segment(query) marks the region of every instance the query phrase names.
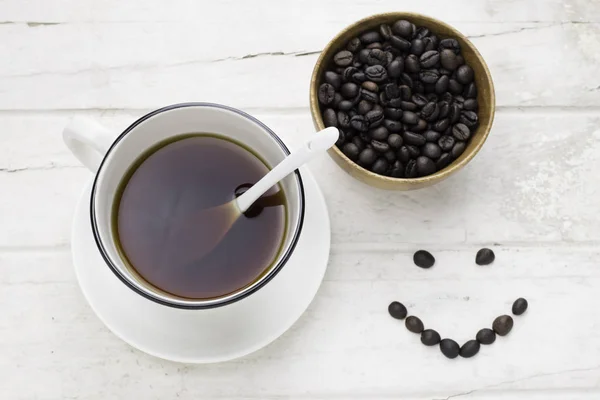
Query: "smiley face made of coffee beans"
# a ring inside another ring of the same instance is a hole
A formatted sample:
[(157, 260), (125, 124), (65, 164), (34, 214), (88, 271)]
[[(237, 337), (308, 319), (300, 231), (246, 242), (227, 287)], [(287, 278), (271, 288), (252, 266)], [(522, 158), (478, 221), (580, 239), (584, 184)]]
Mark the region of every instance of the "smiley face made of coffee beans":
[[(388, 307), (388, 312), (394, 319), (405, 320), (405, 326), (411, 332), (421, 335), (421, 341), (424, 345), (429, 346), (439, 345), (441, 352), (448, 358), (453, 359), (459, 356), (466, 358), (472, 357), (479, 352), (481, 345), (489, 345), (495, 342), (497, 336), (506, 336), (512, 329), (514, 322), (512, 317), (508, 315), (502, 315), (498, 317), (493, 321), (492, 328), (484, 328), (478, 331), (475, 338), (466, 342), (461, 347), (455, 340), (448, 338), (442, 339), (439, 333), (432, 329), (425, 329), (423, 322), (417, 317), (412, 315), (407, 317), (408, 312), (405, 306), (401, 302), (393, 301)], [(425, 250), (418, 250), (413, 257), (413, 261), (417, 266), (425, 269), (430, 268), (435, 264), (435, 259), (433, 255)], [(495, 253), (490, 249), (484, 248), (478, 251), (475, 260), (478, 265), (490, 265), (495, 259)], [(528, 309), (528, 304), (527, 300), (523, 298), (519, 298), (513, 303), (512, 310), (512, 314), (516, 316), (522, 315)]]

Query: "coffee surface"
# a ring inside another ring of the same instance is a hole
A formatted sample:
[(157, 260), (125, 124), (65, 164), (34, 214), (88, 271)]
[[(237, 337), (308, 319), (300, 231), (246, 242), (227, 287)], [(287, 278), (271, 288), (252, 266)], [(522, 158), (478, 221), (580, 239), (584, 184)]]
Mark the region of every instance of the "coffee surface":
[[(179, 297), (195, 299), (206, 299), (218, 297), (231, 293), (256, 281), (273, 263), (278, 255), (285, 232), (286, 222), (285, 198), (277, 186), (265, 194), (270, 200), (257, 216), (240, 216), (218, 245), (210, 253), (196, 260), (188, 240), (193, 241), (193, 229), (185, 228), (191, 235), (183, 245), (176, 232), (199, 212), (232, 201), (239, 185), (255, 183), (268, 172), (267, 166), (254, 154), (237, 143), (215, 136), (199, 134), (185, 136), (155, 147), (139, 159), (121, 184), (114, 208), (113, 222), (118, 240), (118, 246), (134, 271), (147, 282), (163, 291)], [(216, 232), (223, 227), (214, 226)]]

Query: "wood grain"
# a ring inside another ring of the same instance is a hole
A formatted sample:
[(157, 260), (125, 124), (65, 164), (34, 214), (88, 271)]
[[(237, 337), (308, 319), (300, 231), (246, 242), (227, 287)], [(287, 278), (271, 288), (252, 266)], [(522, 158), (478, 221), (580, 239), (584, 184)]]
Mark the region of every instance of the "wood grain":
[[(220, 1), (160, 0), (0, 0), (0, 223), (0, 400), (216, 399), (344, 399), (595, 400), (600, 398), (600, 320), (593, 308), (599, 301), (600, 218), (598, 214), (600, 147), (600, 5), (590, 0), (427, 0), (400, 3), (395, 0)], [(341, 29), (362, 17), (388, 11), (417, 11), (448, 22), (470, 37), (488, 62), (496, 85), (498, 110), (489, 140), (468, 168), (436, 187), (411, 193), (391, 193), (366, 187), (347, 176), (326, 156), (310, 164), (326, 196), (332, 223), (332, 257), (323, 285), (309, 310), (283, 337), (257, 353), (229, 363), (201, 366), (180, 365), (155, 359), (127, 346), (107, 330), (90, 309), (78, 288), (71, 263), (69, 238), (73, 207), (90, 175), (65, 148), (59, 135), (68, 118), (78, 114), (96, 118), (117, 132), (152, 108), (183, 101), (213, 101), (240, 107), (257, 116), (293, 145), (314, 131), (307, 104), (310, 74), (321, 48)], [(428, 325), (462, 343), (500, 314), (508, 312), (514, 298), (527, 296), (531, 308), (516, 320), (514, 331), (470, 360), (447, 361), (436, 349), (428, 348), (385, 312), (390, 300), (402, 301)], [(411, 255), (418, 247), (432, 250), (438, 262), (430, 271), (413, 266)], [(482, 245), (494, 247), (498, 259), (490, 267), (476, 267), (472, 258)]]

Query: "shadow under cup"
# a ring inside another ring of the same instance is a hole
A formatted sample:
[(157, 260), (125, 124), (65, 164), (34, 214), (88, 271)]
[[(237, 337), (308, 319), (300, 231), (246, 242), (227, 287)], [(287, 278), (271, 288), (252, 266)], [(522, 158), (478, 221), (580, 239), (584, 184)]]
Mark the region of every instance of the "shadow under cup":
[(254, 151), (271, 167), (275, 166), (289, 154), (289, 150), (276, 134), (259, 121), (244, 112), (225, 106), (207, 103), (186, 103), (165, 107), (146, 115), (135, 122), (120, 135), (110, 147), (100, 166), (92, 187), (91, 202), (91, 222), (95, 240), (102, 256), (113, 272), (130, 288), (142, 296), (164, 305), (181, 308), (196, 309), (216, 307), (228, 304), (244, 298), (259, 289), (274, 277), (284, 266), (291, 255), (298, 240), (302, 228), (305, 201), (302, 181), (299, 171), (294, 172), (280, 182), (286, 198), (286, 228), (281, 249), (274, 262), (254, 281), (234, 292), (221, 297), (206, 299), (190, 299), (177, 297), (150, 284), (140, 277), (122, 256), (113, 233), (113, 207), (120, 185), (130, 168), (142, 154), (159, 143), (176, 136), (193, 133), (207, 133), (217, 135), (243, 144)]

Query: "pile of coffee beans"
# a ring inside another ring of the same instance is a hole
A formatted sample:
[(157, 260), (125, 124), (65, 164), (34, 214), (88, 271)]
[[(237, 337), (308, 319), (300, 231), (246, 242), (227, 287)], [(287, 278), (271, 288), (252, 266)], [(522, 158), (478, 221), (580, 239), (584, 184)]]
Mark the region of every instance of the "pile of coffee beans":
[(429, 175), (444, 168), (461, 155), (479, 124), (478, 116), (477, 87), (474, 81), (474, 71), (463, 59), (459, 42), (454, 38), (441, 38), (427, 28), (417, 27), (407, 20), (399, 20), (391, 25), (383, 24), (350, 40), (344, 49), (335, 54), (318, 90), (318, 97), (325, 126), (334, 126), (340, 130), (340, 137), (336, 145), (349, 159), (377, 174), (399, 178), (415, 178)]
[[(472, 357), (479, 352), (481, 345), (489, 345), (495, 342), (497, 336), (505, 336), (512, 330), (514, 323), (513, 318), (508, 315), (502, 315), (496, 318), (492, 324), (492, 329), (484, 328), (477, 332), (475, 339), (469, 340), (461, 346), (454, 340), (449, 338), (442, 339), (440, 334), (436, 331), (432, 329), (426, 329), (422, 321), (417, 317), (412, 315), (407, 317), (408, 312), (404, 305), (394, 300), (388, 307), (388, 311), (393, 318), (398, 319), (405, 319), (405, 326), (409, 331), (420, 335), (421, 343), (427, 346), (433, 346), (439, 344), (440, 350), (447, 358), (453, 359), (459, 356), (466, 358)], [(524, 298), (519, 298), (513, 303), (512, 310), (514, 315), (521, 315), (526, 311), (528, 304)]]

